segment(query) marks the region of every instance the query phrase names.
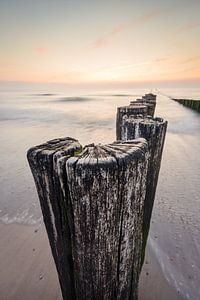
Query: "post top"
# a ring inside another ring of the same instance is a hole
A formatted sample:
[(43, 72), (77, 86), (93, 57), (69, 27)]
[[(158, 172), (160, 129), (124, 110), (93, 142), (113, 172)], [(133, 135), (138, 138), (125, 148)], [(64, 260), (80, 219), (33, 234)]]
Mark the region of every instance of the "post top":
[(116, 141), (111, 144), (103, 145), (96, 145), (92, 144), (90, 145), (86, 145), (81, 153), (75, 157), (70, 157), (66, 163), (68, 167), (76, 165), (76, 167), (88, 167), (95, 168), (99, 166), (102, 167), (111, 168), (115, 167), (120, 163), (130, 160), (134, 161), (139, 159), (143, 160), (146, 152), (148, 151), (148, 145), (146, 140), (142, 138), (138, 139), (132, 140), (126, 142), (124, 141)]
[(148, 125), (153, 124), (158, 125), (163, 124), (168, 122), (162, 118), (158, 117), (153, 117), (149, 116), (145, 117), (145, 118), (139, 115), (137, 116), (133, 115), (127, 116), (126, 114), (123, 118), (126, 124), (127, 123), (133, 123), (150, 124)]

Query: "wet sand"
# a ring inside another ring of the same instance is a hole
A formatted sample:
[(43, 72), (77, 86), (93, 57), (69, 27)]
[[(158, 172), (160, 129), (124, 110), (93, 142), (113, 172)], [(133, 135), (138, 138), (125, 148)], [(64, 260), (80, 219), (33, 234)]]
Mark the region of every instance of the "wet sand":
[[(13, 224), (8, 225), (0, 224), (0, 250), (0, 262), (1, 278), (0, 282), (1, 300), (21, 300), (25, 299), (34, 300), (58, 300), (62, 299), (56, 271), (44, 226), (28, 226)], [(151, 251), (147, 247), (147, 253), (143, 269), (140, 280), (139, 299), (142, 300), (176, 300), (183, 299), (173, 288), (169, 286), (163, 275), (160, 267)]]
[(27, 299), (32, 300), (58, 300), (62, 299), (55, 267), (54, 265), (49, 246), (46, 233), (43, 226), (28, 226), (12, 224), (8, 225), (0, 224), (0, 237), (1, 235), (0, 244), (0, 268), (1, 272), (0, 283), (0, 300), (25, 300)]
[(145, 261), (143, 267), (140, 277), (139, 290), (139, 300), (179, 300), (184, 299), (174, 287), (170, 286), (166, 279), (165, 278), (163, 273), (156, 259), (155, 255), (152, 251), (148, 245), (147, 245)]

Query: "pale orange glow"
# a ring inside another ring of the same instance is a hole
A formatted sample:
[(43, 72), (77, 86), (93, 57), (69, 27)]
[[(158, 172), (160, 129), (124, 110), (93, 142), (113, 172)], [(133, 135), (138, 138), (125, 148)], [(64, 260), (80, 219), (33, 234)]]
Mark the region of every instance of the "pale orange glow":
[(43, 54), (41, 55), (48, 53), (48, 49), (44, 47), (39, 47), (34, 50), (39, 54)]
[[(141, 82), (167, 80), (182, 80), (200, 78), (200, 56), (182, 59), (178, 58), (162, 58), (149, 61), (143, 61), (130, 64), (121, 64), (109, 67), (101, 68), (95, 68), (88, 63), (88, 70), (86, 71), (83, 67), (79, 69), (78, 67), (70, 70), (69, 71), (65, 70), (65, 66), (60, 63), (54, 62), (48, 58), (42, 62), (43, 69), (41, 66), (36, 69), (30, 66), (27, 70), (23, 68), (14, 68), (11, 70), (7, 68), (2, 69), (3, 76), (0, 77), (0, 80), (13, 80), (51, 82), (81, 83), (115, 81), (124, 82), (129, 81)], [(41, 50), (40, 49), (42, 56), (49, 52)]]
[[(70, 20), (63, 18), (59, 24), (60, 19), (55, 19), (53, 24), (48, 15), (40, 19), (41, 23), (36, 30), (36, 23), (27, 23), (33, 34), (18, 29), (11, 39), (12, 32), (11, 27), (7, 26), (7, 32), (3, 36), (4, 41), (0, 51), (0, 80), (47, 82), (61, 82), (73, 84), (84, 83), (119, 82), (139, 82), (195, 79), (200, 78), (200, 58), (199, 54), (200, 44), (200, 23), (195, 10), (189, 5), (182, 16), (178, 9), (170, 10), (163, 6), (157, 7), (148, 5), (148, 10), (142, 6), (140, 14), (135, 10), (131, 12), (121, 4), (116, 15), (98, 15), (98, 10), (92, 15), (81, 15), (76, 19), (69, 15)], [(106, 13), (103, 6), (102, 13)], [(188, 15), (189, 9), (191, 16)], [(76, 10), (72, 13), (76, 14)]]

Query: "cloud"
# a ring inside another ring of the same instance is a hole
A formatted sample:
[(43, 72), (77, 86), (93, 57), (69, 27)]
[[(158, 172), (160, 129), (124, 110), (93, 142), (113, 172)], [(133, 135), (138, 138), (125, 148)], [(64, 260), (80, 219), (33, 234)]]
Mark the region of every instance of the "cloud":
[(142, 16), (136, 20), (136, 24), (143, 24), (149, 21), (154, 19), (162, 13), (162, 11), (160, 10), (156, 10), (151, 12), (150, 12)]
[(136, 28), (139, 26), (149, 22), (150, 21), (154, 19), (163, 12), (160, 10), (156, 10), (154, 11), (153, 11), (141, 16), (135, 20), (131, 22), (119, 24), (119, 25), (114, 27), (111, 31), (97, 38), (92, 45), (94, 49), (95, 48), (101, 48), (107, 45), (111, 42), (113, 37), (130, 28)]
[(123, 24), (119, 25), (113, 28), (111, 31), (104, 35), (96, 39), (94, 43), (93, 42), (93, 47), (95, 48), (99, 48), (103, 47), (108, 44), (109, 44), (109, 43), (113, 36), (114, 36), (124, 31), (128, 26), (127, 24)]
[(186, 64), (187, 63), (195, 63), (199, 61), (200, 61), (200, 56), (192, 56), (194, 57), (190, 57), (182, 61), (182, 63)]
[(167, 57), (160, 57), (162, 58), (157, 58), (150, 60), (145, 60), (137, 63), (127, 64), (122, 65), (114, 66), (107, 68), (102, 68), (97, 70), (96, 73), (99, 74), (97, 73), (103, 74), (107, 73), (120, 72), (127, 73), (125, 72), (130, 72), (130, 70), (134, 70), (139, 69), (144, 66), (144, 67), (150, 65), (150, 66), (154, 66), (156, 65), (158, 66), (164, 62), (168, 61), (170, 59)]
[(176, 32), (179, 33), (181, 33), (189, 31), (194, 29), (200, 26), (200, 21), (195, 21), (188, 23), (178, 28)]
[(168, 61), (170, 59), (167, 57), (160, 57), (162, 58), (157, 58), (153, 61), (156, 63), (159, 63), (164, 61)]
[(49, 52), (48, 48), (44, 47), (39, 47), (35, 49), (35, 52), (40, 55), (44, 55), (48, 53)]

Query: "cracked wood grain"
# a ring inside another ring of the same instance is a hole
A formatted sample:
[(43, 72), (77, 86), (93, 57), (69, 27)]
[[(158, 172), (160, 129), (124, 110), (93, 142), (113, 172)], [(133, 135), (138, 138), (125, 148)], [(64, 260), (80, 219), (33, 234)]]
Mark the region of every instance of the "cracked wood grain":
[(66, 165), (68, 180), (68, 184), (72, 206), (74, 225), (74, 230), (72, 234), (72, 250), (74, 261), (74, 274), (76, 294), (77, 299), (137, 299), (137, 287), (140, 269), (142, 236), (143, 205), (146, 186), (147, 161), (147, 144), (144, 140), (140, 140), (129, 143), (116, 143), (104, 146), (96, 145), (92, 145), (86, 146), (82, 154), (77, 158), (72, 157), (67, 160)]
[(147, 182), (147, 186), (144, 205), (143, 236), (143, 261), (144, 259), (145, 250), (149, 229), (152, 212), (156, 190), (160, 168), (163, 149), (167, 127), (167, 122), (161, 118), (152, 118), (150, 117), (144, 118), (132, 116), (124, 116), (124, 121), (121, 127), (121, 131), (119, 136), (117, 136), (117, 139), (126, 141), (131, 140), (137, 138), (144, 138), (147, 140), (150, 154), (148, 165)]
[(121, 135), (121, 131), (124, 123), (124, 116), (128, 117), (131, 116), (139, 116), (146, 117), (147, 115), (147, 106), (145, 105), (140, 105), (142, 104), (136, 105), (134, 105), (130, 104), (132, 105), (122, 107), (118, 107), (117, 109), (116, 126), (116, 135), (117, 137)]
[[(76, 151), (81, 149), (80, 144), (75, 139), (69, 138), (63, 138), (61, 139), (56, 139), (32, 148), (28, 151), (27, 156), (29, 163), (35, 182), (39, 198), (45, 224), (52, 252), (56, 266), (61, 287), (63, 299), (75, 299), (75, 293), (73, 280), (71, 247), (69, 226), (67, 213), (69, 202), (67, 192), (64, 198), (60, 184), (58, 168), (63, 162), (59, 161), (63, 156), (65, 160)], [(62, 168), (62, 169), (64, 173), (64, 168)]]
[(138, 283), (142, 254), (142, 230), (144, 201), (147, 179), (148, 151), (147, 142), (143, 139), (105, 145), (87, 145), (81, 153), (81, 146), (76, 140), (69, 138), (64, 139), (57, 139), (30, 149), (28, 153), (28, 160), (36, 183), (44, 220), (57, 269), (64, 300), (71, 299), (94, 299), (101, 300), (114, 299), (137, 300)]

